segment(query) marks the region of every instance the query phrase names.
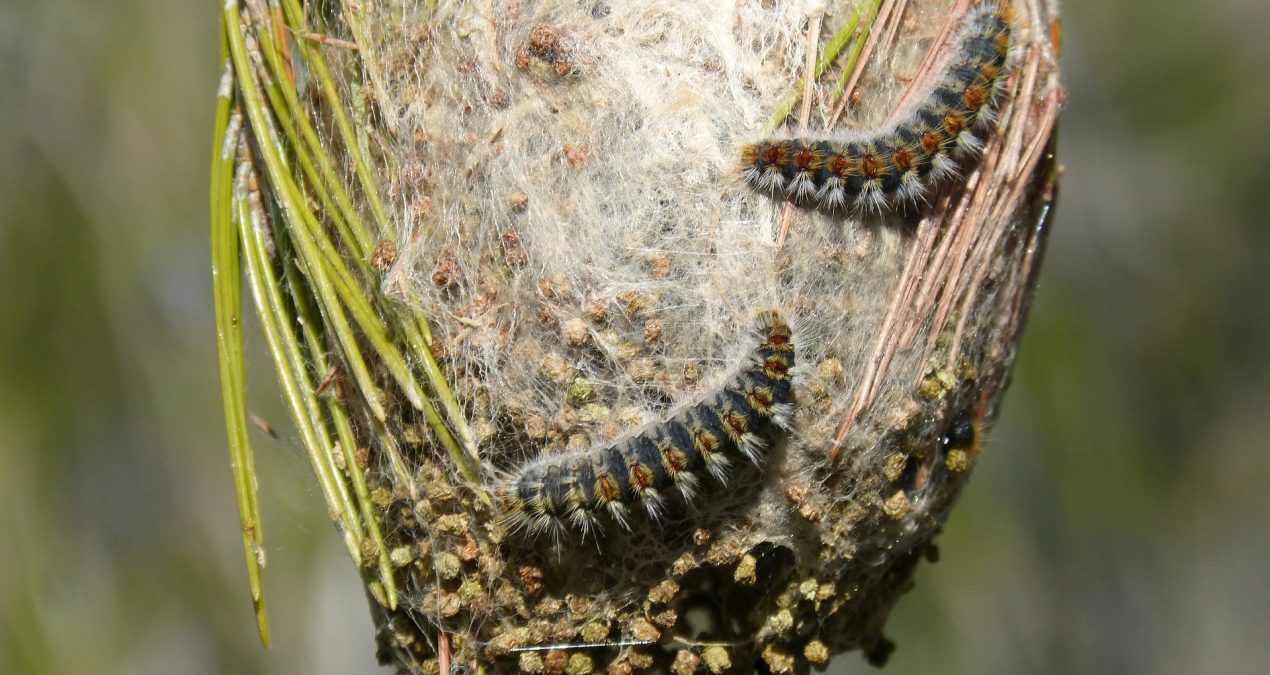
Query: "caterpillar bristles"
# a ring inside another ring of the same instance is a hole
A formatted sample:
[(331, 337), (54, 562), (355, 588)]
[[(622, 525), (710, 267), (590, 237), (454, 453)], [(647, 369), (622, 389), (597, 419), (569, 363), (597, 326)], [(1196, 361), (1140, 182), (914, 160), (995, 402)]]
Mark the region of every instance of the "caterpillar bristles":
[(893, 124), (865, 131), (819, 137), (774, 138), (741, 147), (741, 176), (756, 191), (803, 208), (832, 212), (854, 211), (875, 215), (887, 209), (924, 203), (939, 182), (960, 177), (959, 159), (968, 160), (982, 152), (985, 137), (994, 127), (995, 107), (1003, 93), (1011, 47), (1011, 3), (982, 2), (967, 12), (944, 70), (925, 99), (915, 104)]
[(742, 460), (762, 470), (772, 438), (789, 430), (795, 410), (792, 381), (796, 360), (792, 329), (779, 311), (766, 309), (756, 317), (757, 344), (739, 358), (739, 369), (714, 390), (629, 435), (600, 447), (541, 457), (523, 465), (500, 484), (499, 491), (510, 528), (534, 536), (549, 532), (555, 540), (567, 530), (597, 537), (602, 536), (601, 515), (629, 532), (634, 508), (639, 505), (653, 523), (662, 521), (669, 507), (668, 494), (677, 494), (688, 505), (704, 491), (701, 476), (709, 474), (718, 488), (729, 485), (735, 463)]

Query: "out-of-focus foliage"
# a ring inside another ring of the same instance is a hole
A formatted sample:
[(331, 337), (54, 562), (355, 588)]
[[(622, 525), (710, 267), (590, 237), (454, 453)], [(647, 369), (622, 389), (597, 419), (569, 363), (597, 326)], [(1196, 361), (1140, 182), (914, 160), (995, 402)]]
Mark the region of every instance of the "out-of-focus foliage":
[(280, 442), (255, 434), (269, 534), (270, 599), (279, 615), (273, 650), (262, 650), (252, 622), (225, 441), (211, 319), (207, 211), (211, 119), (219, 73), (216, 3), (125, 2), (97, 3), (56, 0), (0, 8), (0, 267), (0, 622), (0, 673), (223, 673), (366, 672), (373, 662), (373, 638), (357, 577), (325, 517), (308, 465), (283, 410), (257, 325), (248, 324), (249, 408), (278, 429)]
[[(943, 560), (918, 572), (918, 590), (900, 601), (889, 630), (899, 645), (887, 672), (1255, 672), (1270, 659), (1263, 627), (1270, 618), (1270, 594), (1262, 580), (1270, 543), (1263, 514), (1269, 512), (1270, 306), (1263, 277), (1270, 268), (1270, 129), (1267, 125), (1270, 8), (1259, 0), (1175, 4), (1074, 1), (1065, 4), (1065, 66), (1071, 97), (1061, 131), (1061, 157), (1067, 168), (1036, 307), (1001, 422), (941, 541)], [(258, 644), (243, 572), (215, 367), (208, 274), (206, 187), (209, 130), (218, 70), (215, 3), (49, 1), (0, 5), (0, 287), (0, 673), (372, 672), (372, 639), (360, 585), (321, 509), (321, 500), (278, 399), (256, 326), (247, 326), (249, 406), (278, 430), (280, 441), (255, 433), (270, 567), (266, 569), (274, 647), (266, 652)], [(836, 664), (841, 673), (868, 671), (856, 656)]]
[(918, 573), (918, 590), (899, 604), (893, 618), (895, 672), (1090, 672), (1260, 672), (1270, 659), (1264, 628), (1270, 618), (1270, 587), (1261, 582), (1270, 550), (1270, 491), (1270, 346), (1270, 296), (1265, 291), (1270, 262), (1270, 189), (1270, 128), (1265, 123), (1270, 97), (1264, 74), (1270, 63), (1270, 45), (1261, 34), (1270, 17), (1270, 5), (1256, 0), (1209, 3), (1092, 2), (1065, 2), (1064, 65), (1071, 96), (1060, 131), (1060, 156), (1067, 169), (1034, 312), (1001, 421), (941, 541), (943, 561)]

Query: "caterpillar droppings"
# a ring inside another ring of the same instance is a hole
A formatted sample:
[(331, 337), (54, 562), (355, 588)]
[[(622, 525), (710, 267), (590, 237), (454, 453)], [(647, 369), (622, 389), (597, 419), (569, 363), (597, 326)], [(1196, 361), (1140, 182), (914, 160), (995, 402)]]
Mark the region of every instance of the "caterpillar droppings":
[(757, 315), (759, 342), (738, 371), (708, 395), (611, 444), (580, 451), (548, 455), (522, 465), (499, 487), (510, 527), (534, 534), (549, 532), (557, 535), (570, 527), (585, 535), (603, 532), (602, 522), (610, 521), (629, 531), (631, 518), (641, 510), (654, 520), (661, 518), (668, 498), (677, 493), (684, 502), (691, 502), (703, 488), (706, 475), (720, 485), (726, 485), (733, 467), (743, 460), (761, 468), (773, 435), (791, 427), (794, 411), (792, 373), (796, 358), (790, 326), (777, 310), (767, 310)]
[(984, 143), (976, 133), (983, 133), (995, 119), (993, 107), (1004, 85), (1011, 42), (1012, 9), (1009, 2), (982, 2), (969, 10), (955, 39), (953, 53), (930, 93), (893, 124), (867, 130), (817, 137), (773, 138), (741, 147), (742, 178), (755, 190), (803, 208), (834, 212), (856, 209), (872, 211), (925, 200), (937, 182), (960, 175), (958, 160), (979, 153)]

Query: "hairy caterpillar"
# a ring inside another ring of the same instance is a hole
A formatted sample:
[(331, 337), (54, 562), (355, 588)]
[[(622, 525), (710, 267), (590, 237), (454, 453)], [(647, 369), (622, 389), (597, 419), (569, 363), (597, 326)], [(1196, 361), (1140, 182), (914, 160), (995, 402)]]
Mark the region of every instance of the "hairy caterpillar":
[(930, 93), (892, 125), (861, 131), (827, 136), (767, 140), (743, 146), (741, 153), (742, 176), (753, 189), (804, 208), (834, 212), (854, 208), (877, 211), (887, 206), (923, 201), (936, 182), (959, 174), (956, 158), (978, 152), (984, 143), (974, 133), (988, 127), (994, 119), (992, 105), (1004, 82), (1010, 46), (1012, 10), (1009, 2), (984, 2), (969, 10), (956, 37), (954, 51)]
[(732, 464), (744, 460), (761, 467), (771, 434), (790, 427), (794, 410), (791, 368), (796, 364), (791, 328), (779, 312), (767, 309), (757, 319), (760, 340), (740, 370), (709, 395), (609, 445), (579, 451), (546, 456), (523, 465), (500, 487), (511, 526), (533, 533), (554, 532), (571, 527), (586, 533), (602, 531), (601, 520), (609, 520), (629, 531), (629, 519), (642, 508), (654, 521), (660, 517), (669, 494), (677, 493), (687, 503), (697, 495), (705, 474), (726, 485)]

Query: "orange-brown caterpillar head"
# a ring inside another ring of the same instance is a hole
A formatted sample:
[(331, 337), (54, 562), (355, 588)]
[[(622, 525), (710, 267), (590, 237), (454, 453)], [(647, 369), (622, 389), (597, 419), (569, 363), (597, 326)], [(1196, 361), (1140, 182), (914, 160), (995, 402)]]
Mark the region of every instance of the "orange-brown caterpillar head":
[(776, 165), (785, 165), (788, 161), (788, 154), (783, 144), (778, 143), (774, 143), (765, 147), (760, 156), (763, 163), (769, 166)]

